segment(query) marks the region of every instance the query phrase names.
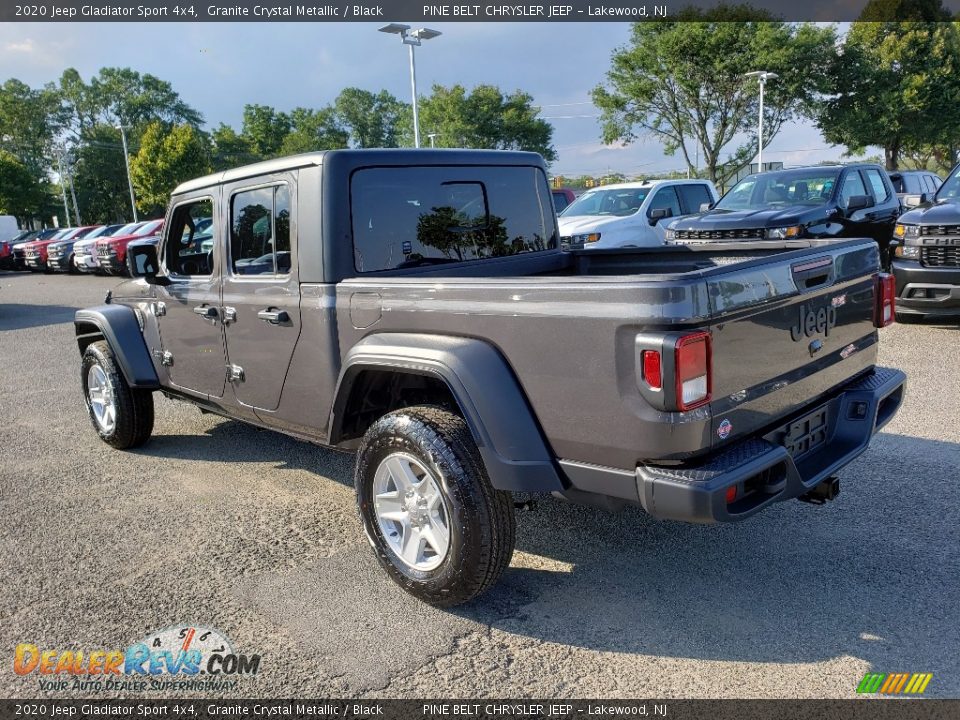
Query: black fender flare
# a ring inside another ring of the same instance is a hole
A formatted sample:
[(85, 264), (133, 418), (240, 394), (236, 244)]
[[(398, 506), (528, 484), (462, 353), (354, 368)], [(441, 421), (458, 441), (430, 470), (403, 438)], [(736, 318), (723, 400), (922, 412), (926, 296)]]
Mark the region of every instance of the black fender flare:
[(410, 333), (381, 333), (368, 336), (349, 350), (341, 368), (330, 419), (328, 436), (333, 443), (338, 441), (346, 407), (354, 381), (363, 370), (388, 370), (431, 376), (443, 381), (454, 397), (476, 442), (493, 486), (502, 490), (528, 492), (549, 492), (563, 490), (566, 484), (556, 467), (553, 456), (522, 390), (510, 367), (499, 351), (489, 343), (473, 338)]
[(134, 309), (124, 305), (109, 304), (78, 310), (75, 315), (75, 333), (81, 355), (90, 343), (96, 340), (98, 335), (103, 337), (111, 348), (127, 382), (130, 387), (146, 389), (159, 389), (160, 383)]

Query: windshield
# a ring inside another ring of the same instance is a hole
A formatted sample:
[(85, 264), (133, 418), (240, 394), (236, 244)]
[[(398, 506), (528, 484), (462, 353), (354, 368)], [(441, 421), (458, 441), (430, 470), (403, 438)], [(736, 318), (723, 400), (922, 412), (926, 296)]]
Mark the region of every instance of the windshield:
[(958, 176), (958, 170), (960, 170), (960, 166), (957, 167), (943, 183), (940, 187), (935, 196), (936, 201), (956, 201), (960, 200), (960, 176)]
[(85, 239), (88, 240), (109, 236), (124, 226), (122, 225), (106, 225), (98, 228), (87, 235)]
[(729, 191), (716, 205), (716, 209), (731, 210), (762, 209), (801, 205), (806, 206), (816, 206), (824, 204), (831, 198), (839, 172), (835, 169), (806, 169), (800, 170), (764, 173), (750, 176), (742, 180)]
[(134, 222), (123, 226), (115, 232), (110, 236), (121, 237), (132, 234), (135, 230), (144, 224), (140, 222)]
[(580, 196), (560, 214), (565, 217), (576, 216), (628, 216), (637, 212), (646, 197), (652, 191), (652, 186), (642, 188), (618, 188), (600, 189), (586, 192)]
[(134, 236), (139, 237), (150, 235), (156, 232), (163, 221), (161, 220), (149, 221), (142, 227), (132, 233)]

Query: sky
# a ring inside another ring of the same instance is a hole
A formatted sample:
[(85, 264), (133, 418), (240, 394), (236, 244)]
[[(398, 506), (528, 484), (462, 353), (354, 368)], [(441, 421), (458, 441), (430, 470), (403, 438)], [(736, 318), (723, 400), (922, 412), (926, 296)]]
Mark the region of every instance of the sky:
[[(127, 66), (170, 82), (183, 99), (204, 114), (208, 128), (224, 122), (239, 129), (244, 103), (267, 104), (285, 112), (297, 106), (318, 107), (329, 104), (344, 87), (354, 86), (374, 91), (383, 89), (408, 102), (410, 91), (406, 49), (397, 37), (376, 32), (381, 23), (223, 23), (9, 23), (0, 25), (0, 83), (13, 76), (34, 87), (56, 80), (66, 68), (75, 67), (86, 80), (104, 66)], [(629, 23), (432, 23), (443, 34), (417, 48), (417, 79), (421, 96), (434, 84), (493, 84), (508, 92), (519, 88), (531, 94), (553, 126), (558, 159), (551, 168), (555, 174), (571, 176), (617, 172), (632, 176), (685, 168), (681, 156), (665, 156), (658, 140), (644, 137), (627, 146), (605, 146), (600, 139), (598, 111), (589, 101), (590, 90), (604, 80), (612, 50), (629, 40)], [(764, 153), (764, 161), (781, 161), (790, 166), (840, 159), (843, 149), (829, 146), (810, 123), (795, 123), (785, 126)]]

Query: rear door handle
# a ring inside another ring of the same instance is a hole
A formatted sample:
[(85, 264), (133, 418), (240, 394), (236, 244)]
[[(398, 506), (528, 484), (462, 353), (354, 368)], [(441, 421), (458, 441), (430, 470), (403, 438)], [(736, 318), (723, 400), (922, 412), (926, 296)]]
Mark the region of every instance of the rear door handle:
[(194, 307), (192, 312), (206, 319), (210, 319), (212, 320), (217, 318), (218, 314), (217, 307), (203, 305), (202, 306)]
[(266, 309), (258, 312), (258, 318), (269, 323), (274, 324), (284, 323), (289, 321), (289, 316), (287, 312), (282, 310), (274, 310)]

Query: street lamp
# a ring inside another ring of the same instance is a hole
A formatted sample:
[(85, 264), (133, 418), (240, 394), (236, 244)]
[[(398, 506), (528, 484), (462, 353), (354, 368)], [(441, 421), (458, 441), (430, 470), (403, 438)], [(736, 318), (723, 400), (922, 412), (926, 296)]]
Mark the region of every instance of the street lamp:
[(763, 137), (763, 122), (764, 90), (767, 79), (774, 79), (778, 78), (778, 74), (767, 71), (753, 71), (745, 74), (745, 77), (754, 77), (758, 78), (760, 91), (758, 123), (758, 173), (763, 171), (762, 157)]
[(433, 132), (427, 135), (430, 141), (431, 148), (435, 148), (435, 140), (437, 136), (437, 133)]
[(411, 84), (413, 118), (414, 140), (416, 149), (420, 147), (420, 133), (419, 129), (415, 61), (414, 47), (422, 45), (422, 41), (431, 39), (441, 35), (440, 31), (426, 28), (422, 28), (412, 31), (409, 25), (394, 23), (379, 28), (380, 32), (400, 35), (402, 42), (409, 47), (409, 60)]
[(133, 221), (138, 223), (138, 217), (136, 208), (134, 191), (132, 183), (128, 150), (124, 126), (120, 123), (114, 127), (120, 130), (121, 134), (126, 170), (127, 174), (131, 205), (133, 216)]

